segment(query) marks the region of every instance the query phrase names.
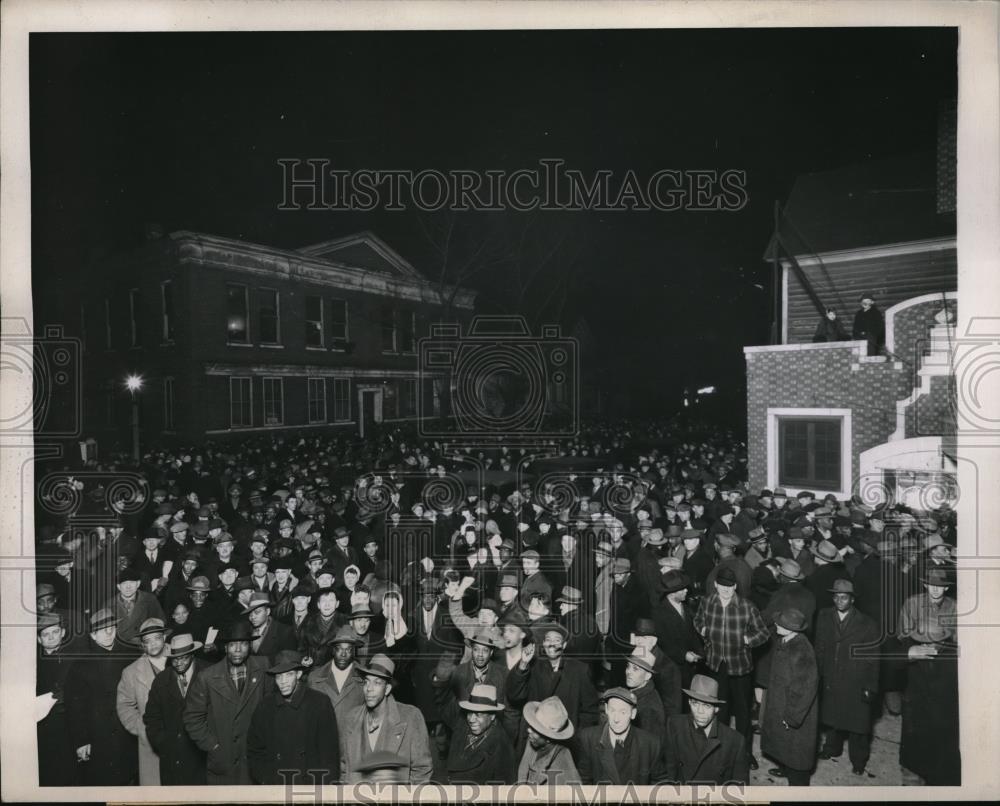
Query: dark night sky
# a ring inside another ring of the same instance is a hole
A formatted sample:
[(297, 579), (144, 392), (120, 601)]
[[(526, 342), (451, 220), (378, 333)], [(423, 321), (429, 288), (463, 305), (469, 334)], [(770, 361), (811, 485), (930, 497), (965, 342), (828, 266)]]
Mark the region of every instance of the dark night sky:
[(743, 374), (742, 344), (767, 342), (771, 276), (761, 256), (770, 234), (773, 203), (785, 200), (797, 174), (934, 147), (938, 100), (955, 96), (957, 35), (953, 29), (786, 29), (780, 30), (265, 34), (34, 34), (30, 43), (34, 285), (61, 272), (76, 271), (93, 254), (125, 248), (141, 240), (144, 222), (158, 221), (168, 230), (191, 229), (282, 247), (295, 247), (371, 228), (419, 267), (425, 251), (412, 212), (281, 211), (280, 158), (323, 157), (342, 168), (521, 168), (555, 156), (586, 172), (604, 168), (647, 175), (660, 168), (746, 169), (749, 202), (741, 212), (578, 212), (571, 225), (586, 236), (586, 250), (575, 274), (571, 302), (604, 341), (615, 345), (640, 397), (649, 377), (720, 383)]

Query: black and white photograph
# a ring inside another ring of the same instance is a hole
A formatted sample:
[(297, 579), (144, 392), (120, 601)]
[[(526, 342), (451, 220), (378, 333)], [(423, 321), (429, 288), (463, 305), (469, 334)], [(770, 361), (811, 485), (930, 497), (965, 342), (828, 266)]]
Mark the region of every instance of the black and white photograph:
[(0, 460), (3, 513), (1, 738), (4, 800), (255, 801), (366, 800), (610, 802), (994, 798), (989, 748), (999, 741), (989, 656), (998, 623), (997, 399), (1000, 394), (998, 3), (682, 4), (154, 3), (4, 5), (2, 346)]

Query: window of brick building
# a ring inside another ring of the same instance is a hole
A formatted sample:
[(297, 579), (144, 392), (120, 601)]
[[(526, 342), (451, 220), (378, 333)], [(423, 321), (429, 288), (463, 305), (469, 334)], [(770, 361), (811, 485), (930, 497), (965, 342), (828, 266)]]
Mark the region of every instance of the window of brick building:
[(307, 347), (322, 347), (324, 342), (323, 339), (323, 301), (321, 297), (315, 296), (306, 296), (306, 343)]
[(331, 342), (330, 346), (334, 349), (344, 349), (349, 339), (349, 314), (347, 301), (340, 299), (330, 299), (329, 303), (330, 311), (330, 336)]
[(252, 410), (251, 377), (231, 377), (230, 382), (230, 427), (235, 428), (252, 427)]
[(249, 342), (248, 295), (248, 290), (245, 285), (235, 284), (227, 284), (227, 343), (244, 344)]
[(326, 422), (327, 417), (326, 412), (326, 383), (324, 378), (308, 378), (308, 399), (309, 423), (319, 423)]
[(169, 377), (164, 379), (163, 384), (164, 418), (164, 430), (169, 431), (174, 430), (174, 379)]
[(812, 418), (782, 417), (779, 421), (779, 484), (784, 487), (801, 488), (813, 488), (819, 490), (840, 490), (842, 474), (842, 422), (840, 418)]
[(166, 281), (161, 284), (161, 321), (162, 326), (161, 335), (164, 342), (172, 342), (174, 338), (174, 320), (173, 289), (171, 281)]
[(280, 343), (280, 300), (278, 292), (272, 289), (258, 289), (257, 293), (258, 303), (258, 312), (259, 334), (260, 343), (272, 345)]
[(283, 378), (263, 378), (264, 425), (283, 425)]
[(381, 352), (397, 352), (397, 331), (396, 324), (395, 311), (391, 306), (386, 306), (381, 309), (380, 314)]
[(351, 420), (351, 415), (350, 380), (345, 378), (334, 379), (334, 419), (338, 422), (345, 422)]

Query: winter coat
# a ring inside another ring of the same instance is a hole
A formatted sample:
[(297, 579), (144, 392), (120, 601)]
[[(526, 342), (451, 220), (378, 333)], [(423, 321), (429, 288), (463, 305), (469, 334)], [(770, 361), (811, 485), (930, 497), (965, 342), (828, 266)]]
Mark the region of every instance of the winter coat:
[(779, 640), (773, 654), (768, 685), (768, 694), (761, 727), (761, 752), (792, 769), (803, 771), (812, 769), (815, 765), (819, 710), (818, 693), (818, 672), (814, 650), (805, 636), (800, 633), (786, 641)]
[(194, 681), (207, 667), (207, 663), (195, 658), (192, 680), (186, 696), (182, 696), (176, 672), (169, 666), (153, 680), (143, 716), (146, 734), (153, 751), (158, 755), (160, 780), (161, 785), (204, 785), (206, 781), (205, 754), (189, 735), (184, 725), (183, 712)]
[(139, 784), (143, 786), (152, 786), (159, 785), (159, 759), (148, 740), (143, 719), (151, 685), (160, 672), (152, 664), (146, 656), (142, 656), (123, 670), (116, 694), (116, 708), (120, 721), (127, 731), (138, 738), (139, 768)]
[(563, 786), (581, 782), (580, 776), (575, 765), (571, 751), (564, 745), (557, 745), (541, 759), (537, 759), (537, 753), (529, 744), (525, 749), (518, 768), (517, 776), (517, 782), (533, 784), (540, 786)]
[(391, 694), (386, 697), (382, 724), (374, 751), (370, 746), (365, 728), (367, 706), (363, 704), (349, 713), (340, 728), (341, 738), (341, 772), (343, 784), (359, 783), (363, 776), (356, 768), (373, 752), (386, 751), (397, 754), (407, 761), (407, 766), (401, 769), (403, 783), (417, 784), (430, 781), (433, 766), (429, 745), (429, 738), (425, 721), (419, 709), (399, 702)]
[(706, 784), (749, 783), (748, 759), (743, 736), (728, 726), (720, 724), (718, 718), (713, 721), (704, 740), (696, 735), (696, 728), (690, 715), (683, 714), (670, 717), (666, 723), (664, 756), (666, 763), (666, 780), (671, 783), (688, 784), (702, 783)]
[(362, 686), (362, 679), (354, 663), (342, 689), (338, 689), (333, 670), (332, 661), (311, 672), (308, 677), (307, 683), (309, 687), (327, 696), (333, 707), (339, 724), (343, 723), (350, 711), (363, 704), (364, 700)]
[(288, 700), (281, 695), (272, 676), (268, 683), (270, 690), (265, 693), (253, 714), (247, 739), (247, 757), (251, 780), (261, 784), (331, 784), (339, 781), (340, 767), (338, 724), (332, 704), (326, 696), (306, 686), (301, 679)]
[(617, 764), (610, 737), (610, 728), (606, 724), (588, 727), (579, 733), (578, 746), (578, 769), (583, 785), (602, 784), (619, 785), (628, 784), (644, 786), (658, 783), (665, 780), (666, 775), (660, 737), (664, 726), (658, 726), (653, 730), (644, 730), (632, 725), (624, 743), (624, 759), (620, 769)]
[(49, 713), (37, 723), (37, 747), (40, 786), (74, 786), (80, 783), (80, 768), (69, 728), (66, 686), (74, 661), (68, 654), (68, 648), (65, 644), (54, 653), (46, 654), (40, 650), (37, 662), (36, 695), (51, 693), (56, 701)]
[(875, 622), (856, 608), (851, 609), (848, 616), (842, 621), (833, 607), (821, 611), (818, 615), (815, 642), (815, 653), (821, 681), (820, 716), (822, 724), (853, 733), (870, 733), (872, 725), (872, 703), (863, 699), (863, 691), (868, 690), (873, 696), (878, 691), (880, 630)]

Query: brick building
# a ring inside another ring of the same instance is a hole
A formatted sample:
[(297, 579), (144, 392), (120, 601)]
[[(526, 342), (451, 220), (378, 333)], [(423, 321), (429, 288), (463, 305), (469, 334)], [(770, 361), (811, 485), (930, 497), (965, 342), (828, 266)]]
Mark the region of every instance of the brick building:
[[(203, 441), (271, 431), (338, 428), (363, 433), (374, 423), (413, 420), (418, 411), (417, 340), (427, 335), (432, 322), (468, 323), (475, 293), (459, 288), (448, 305), (442, 305), (438, 288), (380, 239), (367, 232), (292, 251), (183, 230), (146, 243), (142, 248), (110, 260), (79, 294), (79, 317), (84, 379), (83, 435), (128, 448), (131, 404), (123, 379), (133, 373), (145, 381), (138, 395), (142, 443)], [(429, 412), (440, 406), (439, 396), (431, 389), (434, 400), (421, 401)]]
[[(954, 203), (942, 205), (933, 156), (917, 155), (799, 178), (791, 192), (766, 257), (774, 260), (780, 291), (778, 345), (745, 347), (750, 486), (786, 488), (791, 496), (803, 489), (845, 497), (858, 493), (869, 504), (892, 498), (918, 508), (932, 508), (954, 495), (956, 460), (953, 446), (956, 343), (957, 267)], [(885, 317), (886, 339), (883, 355), (867, 356), (866, 342), (850, 340), (853, 316), (863, 292), (871, 292)], [(824, 305), (835, 309), (848, 335), (847, 341), (812, 343)]]

